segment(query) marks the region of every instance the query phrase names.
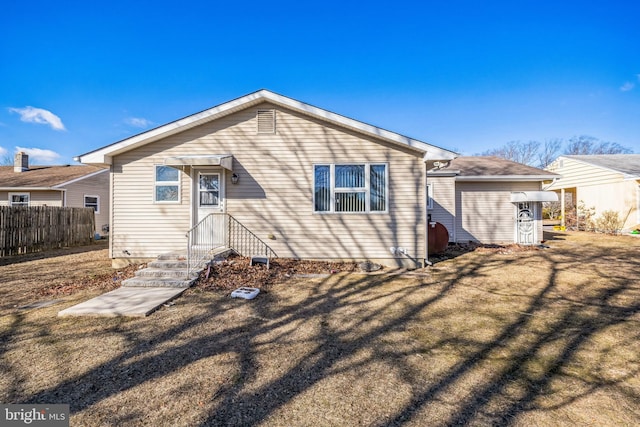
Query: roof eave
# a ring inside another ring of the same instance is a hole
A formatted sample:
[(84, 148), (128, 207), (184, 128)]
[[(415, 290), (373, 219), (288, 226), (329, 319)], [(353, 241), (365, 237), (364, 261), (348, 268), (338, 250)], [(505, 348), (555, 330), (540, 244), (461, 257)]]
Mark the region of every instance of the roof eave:
[(0, 191), (16, 192), (17, 191), (59, 191), (63, 192), (68, 190), (65, 189), (52, 187), (36, 187), (22, 186), (20, 187), (0, 187)]
[(94, 165), (112, 165), (112, 157), (122, 153), (166, 137), (200, 125), (240, 110), (264, 102), (269, 102), (360, 132), (385, 141), (412, 148), (424, 153), (426, 160), (450, 160), (458, 156), (457, 153), (447, 150), (383, 129), (286, 97), (263, 89), (236, 99), (175, 121), (159, 127), (76, 157), (78, 162)]
[(474, 176), (457, 176), (455, 181), (471, 181), (496, 182), (505, 181), (534, 182), (538, 182), (553, 179), (559, 177), (556, 175), (506, 175), (501, 176), (493, 175), (478, 175)]

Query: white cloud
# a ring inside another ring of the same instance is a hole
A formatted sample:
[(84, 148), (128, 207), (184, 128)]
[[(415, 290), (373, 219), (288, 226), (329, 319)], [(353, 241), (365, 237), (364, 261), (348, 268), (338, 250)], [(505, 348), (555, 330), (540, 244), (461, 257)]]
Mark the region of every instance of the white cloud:
[(16, 152), (24, 152), (29, 155), (30, 163), (34, 163), (36, 162), (44, 164), (50, 164), (62, 156), (59, 154), (51, 150), (46, 149), (32, 148), (28, 148), (16, 146)]
[(8, 151), (4, 148), (0, 146), (0, 157), (3, 157), (7, 155), (8, 153)]
[(154, 123), (153, 122), (147, 119), (143, 118), (129, 117), (124, 120), (126, 124), (136, 127), (141, 128), (146, 128), (152, 125)]
[(66, 129), (61, 119), (58, 116), (47, 110), (30, 106), (23, 108), (9, 108), (10, 113), (11, 112), (19, 113), (21, 121), (26, 122), (40, 124), (45, 124), (51, 126), (52, 129), (62, 131)]
[(635, 86), (635, 84), (631, 82), (625, 82), (620, 88), (621, 91), (625, 92), (633, 90)]

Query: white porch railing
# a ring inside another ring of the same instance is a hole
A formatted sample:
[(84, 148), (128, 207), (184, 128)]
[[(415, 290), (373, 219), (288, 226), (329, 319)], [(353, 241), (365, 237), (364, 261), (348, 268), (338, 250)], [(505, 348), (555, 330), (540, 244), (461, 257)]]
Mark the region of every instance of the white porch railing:
[(193, 272), (205, 262), (213, 258), (212, 254), (215, 249), (225, 246), (227, 241), (226, 230), (227, 232), (227, 215), (223, 213), (211, 213), (204, 218), (187, 232), (186, 236), (188, 240), (187, 245), (187, 273), (189, 278)]

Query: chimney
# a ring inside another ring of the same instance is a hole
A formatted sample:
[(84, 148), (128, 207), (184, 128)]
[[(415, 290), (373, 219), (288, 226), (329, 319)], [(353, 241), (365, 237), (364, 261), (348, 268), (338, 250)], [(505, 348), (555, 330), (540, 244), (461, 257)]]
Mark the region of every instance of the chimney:
[(15, 154), (14, 161), (14, 172), (18, 173), (26, 171), (30, 170), (29, 169), (28, 155), (23, 152), (19, 152)]

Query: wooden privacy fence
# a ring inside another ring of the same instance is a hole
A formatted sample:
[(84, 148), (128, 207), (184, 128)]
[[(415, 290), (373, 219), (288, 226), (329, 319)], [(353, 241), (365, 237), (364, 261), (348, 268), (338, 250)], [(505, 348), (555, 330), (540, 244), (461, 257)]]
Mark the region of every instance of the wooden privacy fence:
[(14, 207), (0, 206), (0, 256), (15, 255), (42, 251), (57, 248), (90, 244), (94, 238), (95, 222), (94, 208), (47, 207)]

